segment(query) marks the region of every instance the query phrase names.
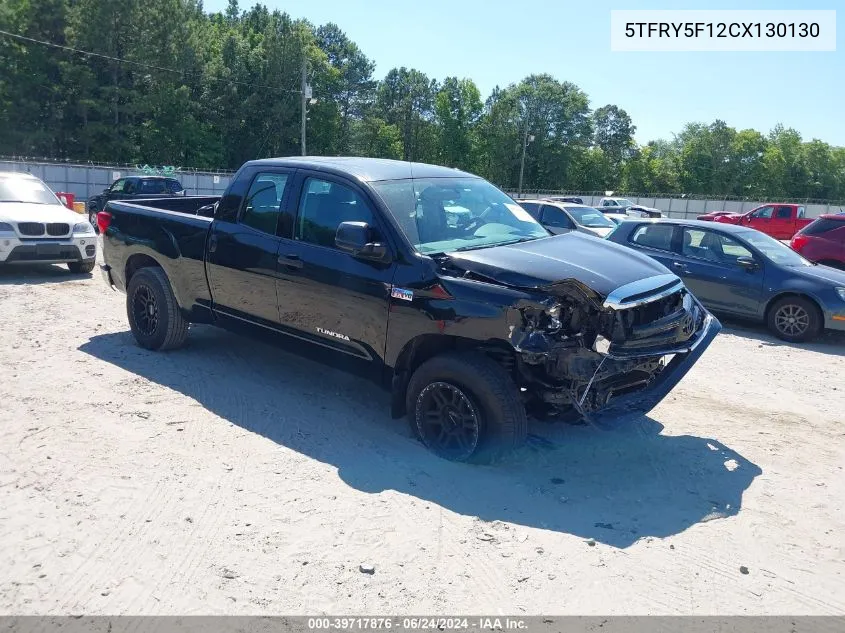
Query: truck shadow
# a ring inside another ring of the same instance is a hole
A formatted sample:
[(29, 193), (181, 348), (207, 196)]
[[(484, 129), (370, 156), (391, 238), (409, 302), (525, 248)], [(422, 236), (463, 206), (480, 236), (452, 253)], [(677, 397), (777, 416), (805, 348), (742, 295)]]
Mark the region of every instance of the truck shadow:
[(449, 463), (434, 456), (412, 437), (406, 422), (389, 418), (388, 395), (366, 380), (246, 338), (207, 327), (194, 327), (186, 349), (169, 353), (149, 352), (138, 347), (129, 332), (98, 335), (80, 347), (83, 352), (187, 396), (233, 424), (321, 462), (334, 465), (343, 481), (357, 490), (375, 494), (390, 489), (487, 522), (500, 521), (576, 535), (622, 549), (642, 538), (673, 536), (700, 522), (737, 515), (744, 492), (762, 469), (716, 440), (688, 435), (662, 435), (663, 426), (649, 416), (636, 416), (600, 426), (533, 423), (527, 447), (496, 465), (484, 466)]

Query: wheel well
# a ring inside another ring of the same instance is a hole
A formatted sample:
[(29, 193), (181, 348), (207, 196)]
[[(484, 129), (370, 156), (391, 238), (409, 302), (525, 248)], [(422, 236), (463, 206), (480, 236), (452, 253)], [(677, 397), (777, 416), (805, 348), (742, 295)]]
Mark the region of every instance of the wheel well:
[(125, 283), (127, 287), (132, 276), (140, 269), (150, 267), (161, 267), (159, 263), (153, 258), (144, 254), (133, 254), (127, 261), (125, 268)]
[(764, 320), (768, 322), (769, 315), (772, 307), (780, 300), (787, 297), (796, 297), (804, 299), (810, 302), (815, 308), (820, 319), (823, 318), (823, 312), (817, 301), (808, 295), (798, 292), (783, 292), (773, 297), (767, 304), (764, 315)]
[(410, 377), (417, 368), (429, 359), (441, 354), (454, 351), (477, 351), (485, 354), (501, 365), (512, 375), (515, 370), (516, 357), (513, 349), (492, 341), (486, 344), (477, 340), (454, 336), (438, 334), (424, 334), (413, 339), (403, 348), (394, 367), (392, 387), (393, 394), (391, 410), (394, 417), (399, 417), (404, 414), (405, 392)]

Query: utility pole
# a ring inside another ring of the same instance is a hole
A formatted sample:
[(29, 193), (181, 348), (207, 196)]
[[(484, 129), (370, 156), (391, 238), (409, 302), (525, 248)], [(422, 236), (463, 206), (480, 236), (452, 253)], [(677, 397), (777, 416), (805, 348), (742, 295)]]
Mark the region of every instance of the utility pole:
[(527, 145), (529, 142), (534, 140), (533, 136), (529, 137), (528, 130), (528, 122), (526, 117), (526, 119), (523, 142), (518, 190), (518, 197), (522, 196), (523, 183), (524, 169)]
[(307, 112), (306, 108), (307, 104), (306, 90), (307, 86), (307, 58), (303, 55), (301, 74), (301, 155), (306, 156), (306, 128)]

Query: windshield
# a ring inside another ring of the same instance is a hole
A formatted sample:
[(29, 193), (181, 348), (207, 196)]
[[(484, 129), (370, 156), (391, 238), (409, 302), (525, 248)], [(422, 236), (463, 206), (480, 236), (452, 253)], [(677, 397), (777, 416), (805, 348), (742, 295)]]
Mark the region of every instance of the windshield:
[(5, 175), (0, 177), (0, 202), (20, 202), (49, 205), (55, 205), (60, 204), (58, 200), (51, 190), (44, 185), (41, 181), (34, 178), (14, 175)]
[(807, 266), (814, 265), (789, 247), (777, 240), (761, 232), (755, 231), (745, 231), (741, 235), (747, 242), (758, 250), (766, 257), (774, 263), (790, 267)]
[(613, 228), (615, 224), (596, 209), (589, 207), (567, 206), (565, 208), (578, 224), (586, 227), (595, 228)]
[(493, 185), (480, 178), (426, 178), (372, 182), (372, 186), (381, 197), (409, 240), (419, 252), (427, 254), (474, 249), (548, 237), (549, 233), (525, 210)]

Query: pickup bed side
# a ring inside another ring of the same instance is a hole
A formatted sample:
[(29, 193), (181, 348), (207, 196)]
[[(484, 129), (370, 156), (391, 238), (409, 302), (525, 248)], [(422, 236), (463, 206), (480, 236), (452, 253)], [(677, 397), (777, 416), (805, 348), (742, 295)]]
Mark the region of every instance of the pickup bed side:
[(109, 202), (105, 210), (111, 216), (113, 226), (108, 237), (109, 245), (103, 271), (111, 285), (122, 291), (126, 292), (126, 281), (136, 269), (155, 263), (162, 268), (170, 281), (175, 297), (186, 318), (193, 322), (211, 322), (211, 296), (205, 270), (206, 243), (212, 222), (210, 218), (196, 215), (196, 211), (213, 203), (219, 198), (203, 197), (184, 197), (178, 198), (139, 201), (139, 203)]

